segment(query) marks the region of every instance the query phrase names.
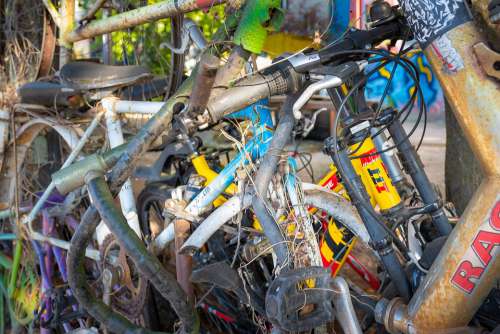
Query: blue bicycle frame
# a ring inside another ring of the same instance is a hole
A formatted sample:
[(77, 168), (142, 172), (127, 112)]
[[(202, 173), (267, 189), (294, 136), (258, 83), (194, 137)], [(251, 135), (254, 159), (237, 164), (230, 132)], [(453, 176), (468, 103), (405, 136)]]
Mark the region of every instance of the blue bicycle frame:
[(267, 152), (273, 133), (274, 127), (270, 111), (268, 107), (268, 99), (258, 101), (258, 102), (228, 116), (229, 119), (250, 120), (252, 124), (252, 131), (254, 135), (238, 154), (226, 165), (216, 178), (201, 191), (188, 205), (185, 209), (187, 213), (197, 216), (203, 209), (211, 204), (234, 180), (237, 169), (242, 165), (246, 165), (261, 157)]

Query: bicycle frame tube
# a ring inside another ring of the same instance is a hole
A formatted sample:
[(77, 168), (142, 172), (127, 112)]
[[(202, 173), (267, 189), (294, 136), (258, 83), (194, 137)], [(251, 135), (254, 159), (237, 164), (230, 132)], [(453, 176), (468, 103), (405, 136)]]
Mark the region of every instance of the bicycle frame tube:
[(146, 23), (173, 16), (190, 12), (199, 9), (207, 8), (225, 2), (224, 0), (168, 0), (142, 7), (129, 11), (98, 20), (94, 20), (88, 24), (74, 30), (65, 35), (64, 42), (71, 43), (109, 33), (116, 31), (134, 27)]
[[(417, 34), (418, 39), (425, 48), (425, 53), (435, 73), (439, 79), (444, 92), (460, 125), (484, 172), (485, 179), (472, 198), (460, 220), (448, 238), (445, 245), (407, 307), (399, 306), (389, 313), (401, 315), (387, 317), (386, 326), (406, 333), (413, 332), (432, 332), (440, 329), (461, 327), (467, 325), (490, 291), (495, 285), (500, 275), (500, 136), (500, 122), (498, 84), (485, 73), (473, 52), (473, 46), (483, 41), (482, 37), (472, 21), (461, 13), (466, 3), (452, 2), (458, 5), (451, 14), (451, 19), (438, 31), (432, 31), (432, 26), (412, 14), (415, 4), (410, 1), (403, 1), (403, 5), (407, 7), (406, 15), (415, 32), (423, 26), (429, 28), (431, 38)], [(429, 12), (441, 10), (436, 7)]]
[[(111, 97), (109, 98), (104, 98), (101, 102), (102, 107), (104, 110), (104, 115), (106, 123), (106, 130), (111, 149), (112, 149), (125, 143), (120, 120), (114, 109), (114, 104), (118, 99)], [(128, 178), (120, 190), (119, 195), (120, 205), (123, 213), (129, 225), (141, 239), (141, 232), (136, 207), (135, 198), (133, 193), (131, 180)], [(97, 238), (100, 245), (106, 236), (111, 233), (107, 227), (101, 223), (102, 227), (97, 229)]]
[(245, 119), (251, 121), (254, 134), (253, 138), (245, 145), (241, 152), (239, 152), (212, 181), (189, 203), (185, 210), (189, 213), (196, 216), (207, 206), (211, 204), (234, 181), (236, 170), (245, 163), (245, 165), (262, 156), (267, 152), (268, 146), (272, 137), (272, 119), (269, 111), (267, 108), (267, 100), (264, 100), (230, 115), (229, 118)]
[[(196, 215), (207, 206), (216, 201), (219, 197), (233, 182), (237, 168), (252, 161), (257, 158), (263, 156), (267, 150), (271, 140), (273, 126), (271, 116), (267, 106), (268, 101), (265, 99), (256, 103), (228, 116), (228, 118), (236, 118), (249, 120), (254, 124), (253, 129), (255, 135), (245, 146), (241, 152), (214, 178), (213, 177), (214, 171), (205, 168), (196, 171), (202, 176), (213, 179), (187, 206), (185, 211), (193, 215)], [(174, 233), (173, 224), (171, 224), (160, 233), (154, 241), (153, 248), (155, 252), (159, 252), (169, 243), (174, 239)]]

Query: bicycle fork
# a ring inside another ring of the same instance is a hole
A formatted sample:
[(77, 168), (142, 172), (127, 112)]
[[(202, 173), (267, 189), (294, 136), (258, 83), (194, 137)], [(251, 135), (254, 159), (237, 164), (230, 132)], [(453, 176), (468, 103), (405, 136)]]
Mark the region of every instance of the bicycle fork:
[[(398, 292), (405, 300), (409, 300), (410, 296), (410, 288), (408, 280), (394, 250), (392, 240), (386, 230), (380, 225), (385, 223), (378, 220), (378, 215), (373, 209), (371, 205), (370, 198), (362, 181), (351, 162), (347, 153), (346, 149), (341, 149), (338, 153), (338, 160), (334, 153), (334, 145), (338, 144), (333, 142), (332, 138), (328, 138), (325, 142), (325, 148), (332, 158), (335, 164), (342, 173), (343, 177), (349, 179), (349, 182), (344, 182), (344, 186), (358, 211), (361, 217), (364, 222), (372, 241), (372, 245), (379, 255)], [(365, 203), (361, 203), (357, 198), (363, 199)]]
[(435, 204), (437, 209), (431, 212), (431, 218), (440, 235), (447, 236), (451, 231), (451, 226), (442, 206), (443, 204), (439, 196), (433, 187), (424, 170), (423, 165), (415, 149), (411, 144), (399, 118), (395, 118), (389, 126), (388, 130), (392, 137), (395, 144), (398, 145), (398, 154), (403, 167), (412, 179), (415, 186), (423, 201), (424, 205), (430, 205)]

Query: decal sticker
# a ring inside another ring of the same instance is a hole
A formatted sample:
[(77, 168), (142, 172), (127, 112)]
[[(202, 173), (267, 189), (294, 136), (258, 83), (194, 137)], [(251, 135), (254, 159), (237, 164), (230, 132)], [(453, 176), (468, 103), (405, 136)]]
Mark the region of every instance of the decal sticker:
[(365, 167), (369, 165), (378, 160), (379, 160), (380, 155), (378, 154), (373, 154), (377, 152), (377, 149), (375, 148), (372, 149), (362, 154), (364, 155), (360, 158), (361, 164), (364, 168)]
[(462, 58), (453, 46), (449, 38), (445, 34), (438, 38), (430, 44), (434, 52), (443, 63), (444, 71), (451, 74), (456, 72), (464, 68), (464, 64)]
[(367, 170), (374, 185), (378, 193), (387, 192), (389, 192), (389, 190), (382, 175), (381, 174), (380, 169), (378, 168), (373, 169), (367, 168)]
[(457, 26), (471, 20), (471, 16), (467, 7), (463, 0), (401, 0), (400, 2), (410, 26), (416, 38), (424, 49), (438, 37)]
[(334, 173), (333, 173), (330, 178), (329, 178), (322, 184), (322, 188), (323, 187), (333, 190), (336, 188), (339, 183), (339, 181), (336, 174)]
[(451, 279), (451, 283), (456, 287), (468, 294), (472, 293), (479, 282), (483, 273), (485, 272), (488, 266), (498, 255), (500, 248), (500, 201), (497, 201), (491, 212), (489, 218), (481, 225), (480, 229), (469, 248), (462, 259)]

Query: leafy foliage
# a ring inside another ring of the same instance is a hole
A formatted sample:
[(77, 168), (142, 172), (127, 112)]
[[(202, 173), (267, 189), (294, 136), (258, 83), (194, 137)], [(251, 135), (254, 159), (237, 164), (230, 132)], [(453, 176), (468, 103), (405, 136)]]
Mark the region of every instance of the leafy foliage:
[[(170, 64), (170, 51), (163, 42), (170, 42), (171, 30), (170, 18), (161, 20), (130, 29), (126, 31), (121, 31), (112, 33), (112, 52), (115, 63), (122, 64), (140, 64), (146, 66), (155, 74), (163, 74), (168, 73)], [(200, 10), (195, 12), (189, 13), (185, 16), (196, 22), (203, 32), (206, 38), (210, 40), (212, 36), (223, 22), (225, 16), (224, 11), (224, 6), (216, 6), (205, 12)], [(145, 1), (133, 0), (129, 0), (126, 6), (122, 6), (129, 9), (161, 2), (161, 0), (151, 0)], [(99, 56), (102, 49), (102, 39), (96, 39), (93, 46), (95, 54)]]

